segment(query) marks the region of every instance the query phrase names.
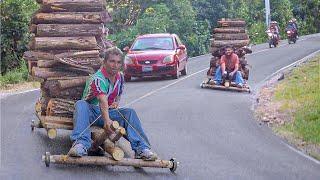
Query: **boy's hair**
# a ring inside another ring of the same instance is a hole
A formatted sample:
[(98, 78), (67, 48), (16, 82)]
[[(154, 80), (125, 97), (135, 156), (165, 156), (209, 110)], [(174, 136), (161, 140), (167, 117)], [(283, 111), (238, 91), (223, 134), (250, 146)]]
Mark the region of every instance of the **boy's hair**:
[(123, 53), (119, 48), (115, 47), (110, 47), (112, 48), (108, 48), (104, 53), (104, 61), (107, 61), (108, 60), (110, 55), (115, 55), (120, 56), (122, 61), (124, 60), (124, 55)]

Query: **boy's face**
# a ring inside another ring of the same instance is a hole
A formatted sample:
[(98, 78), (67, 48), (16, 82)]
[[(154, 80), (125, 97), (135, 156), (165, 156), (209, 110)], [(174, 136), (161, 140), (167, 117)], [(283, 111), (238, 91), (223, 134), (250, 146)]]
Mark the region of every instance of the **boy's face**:
[(110, 56), (109, 54), (109, 59), (104, 61), (104, 67), (105, 67), (108, 74), (112, 75), (116, 75), (120, 70), (122, 66), (122, 57), (118, 55), (115, 55), (111, 54)]

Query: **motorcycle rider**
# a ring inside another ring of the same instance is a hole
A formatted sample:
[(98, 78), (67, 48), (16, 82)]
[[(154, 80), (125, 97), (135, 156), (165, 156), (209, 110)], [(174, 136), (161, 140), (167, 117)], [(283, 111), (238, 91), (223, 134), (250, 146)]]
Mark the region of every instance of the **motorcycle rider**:
[(294, 24), (293, 20), (289, 20), (289, 21), (285, 30), (288, 31), (292, 30), (293, 31), (295, 36), (297, 36), (297, 27), (295, 23)]
[(298, 39), (298, 26), (296, 18), (292, 18), (293, 26), (294, 24), (296, 31), (296, 35)]
[(277, 21), (271, 21), (269, 28), (269, 30), (275, 34), (276, 34), (277, 38), (277, 41), (281, 40), (280, 39), (280, 27), (278, 25)]

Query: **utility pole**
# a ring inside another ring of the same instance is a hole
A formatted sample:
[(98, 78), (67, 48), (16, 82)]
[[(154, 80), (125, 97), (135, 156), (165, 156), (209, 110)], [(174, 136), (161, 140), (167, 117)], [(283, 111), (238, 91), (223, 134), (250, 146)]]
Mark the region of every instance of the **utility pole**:
[(269, 0), (265, 0), (265, 4), (266, 14), (266, 24), (268, 28), (271, 20), (270, 9), (270, 1)]

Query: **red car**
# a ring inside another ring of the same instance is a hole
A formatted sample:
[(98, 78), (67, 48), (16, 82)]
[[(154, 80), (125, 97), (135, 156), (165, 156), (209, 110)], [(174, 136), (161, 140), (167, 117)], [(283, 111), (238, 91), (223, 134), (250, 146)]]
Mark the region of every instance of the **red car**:
[(131, 47), (132, 48), (126, 47), (124, 49), (127, 53), (125, 60), (125, 68), (124, 73), (126, 81), (130, 81), (132, 77), (139, 77), (162, 76), (166, 76), (168, 75), (176, 79), (179, 77), (180, 71), (182, 75), (187, 75), (187, 61), (188, 59), (186, 47), (181, 42), (179, 38), (176, 34), (169, 34), (165, 33), (163, 34), (149, 34), (138, 36)]

